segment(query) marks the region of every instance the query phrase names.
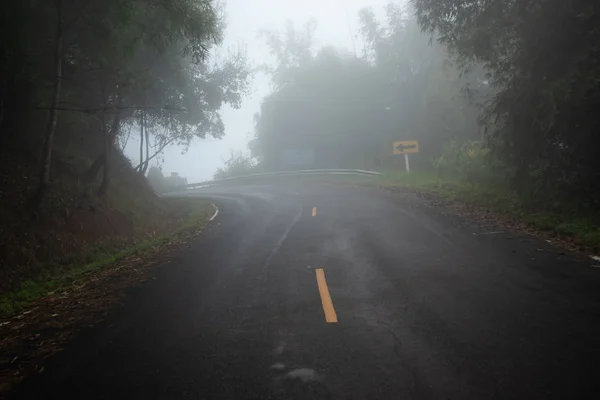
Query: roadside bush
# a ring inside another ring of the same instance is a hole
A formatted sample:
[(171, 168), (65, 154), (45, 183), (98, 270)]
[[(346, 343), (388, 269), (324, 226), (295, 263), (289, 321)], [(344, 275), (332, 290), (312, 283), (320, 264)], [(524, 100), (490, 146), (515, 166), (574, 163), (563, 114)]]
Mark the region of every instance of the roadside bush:
[(218, 168), (214, 175), (214, 179), (221, 179), (245, 175), (258, 172), (258, 166), (256, 162), (252, 157), (244, 155), (242, 152), (234, 152), (232, 151), (229, 159), (224, 161), (224, 166)]
[(503, 167), (499, 161), (491, 154), (490, 150), (483, 141), (469, 140), (461, 143), (454, 139), (445, 144), (441, 155), (433, 160), (433, 165), (436, 171), (438, 185), (441, 185), (443, 180), (450, 180), (464, 182), (470, 185), (495, 186), (501, 185), (505, 183)]

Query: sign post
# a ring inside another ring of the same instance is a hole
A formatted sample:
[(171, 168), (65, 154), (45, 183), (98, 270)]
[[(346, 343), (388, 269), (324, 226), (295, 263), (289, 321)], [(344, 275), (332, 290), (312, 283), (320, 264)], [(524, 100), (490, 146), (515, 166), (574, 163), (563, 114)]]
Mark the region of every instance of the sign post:
[(419, 153), (419, 148), (418, 141), (397, 141), (393, 143), (393, 154), (404, 154), (406, 173), (410, 173), (409, 156), (410, 153)]

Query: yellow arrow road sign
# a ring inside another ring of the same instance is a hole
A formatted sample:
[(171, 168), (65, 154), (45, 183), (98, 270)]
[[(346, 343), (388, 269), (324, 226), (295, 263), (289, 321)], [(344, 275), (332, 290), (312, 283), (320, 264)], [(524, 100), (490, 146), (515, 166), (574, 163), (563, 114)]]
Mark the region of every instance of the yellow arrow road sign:
[(399, 154), (418, 153), (419, 149), (418, 141), (414, 140), (412, 141), (399, 141), (393, 142), (393, 154)]

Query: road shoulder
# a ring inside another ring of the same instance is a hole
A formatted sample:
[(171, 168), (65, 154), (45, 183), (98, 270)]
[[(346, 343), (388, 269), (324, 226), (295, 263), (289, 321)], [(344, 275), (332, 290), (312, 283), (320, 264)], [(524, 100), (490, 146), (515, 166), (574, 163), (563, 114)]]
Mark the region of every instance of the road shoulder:
[(48, 293), (21, 307), (17, 313), (0, 319), (0, 395), (8, 393), (23, 379), (33, 373), (43, 373), (45, 360), (49, 357), (61, 351), (82, 329), (93, 326), (105, 320), (106, 316), (124, 300), (127, 289), (139, 286), (152, 279), (152, 272), (156, 267), (166, 264), (174, 254), (184, 248), (195, 239), (207, 228), (212, 216), (216, 216), (216, 207), (207, 203), (199, 203), (190, 219), (182, 222), (178, 228), (165, 235), (147, 240), (110, 257), (104, 262), (69, 273), (54, 280)]

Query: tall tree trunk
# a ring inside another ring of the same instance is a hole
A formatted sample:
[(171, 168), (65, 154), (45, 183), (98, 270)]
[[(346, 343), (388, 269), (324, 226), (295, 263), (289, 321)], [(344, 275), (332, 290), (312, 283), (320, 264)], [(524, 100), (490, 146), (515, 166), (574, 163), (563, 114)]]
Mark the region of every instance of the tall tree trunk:
[(144, 145), (144, 111), (141, 111), (140, 122), (140, 147), (139, 152), (140, 158), (139, 171), (141, 171), (143, 167), (144, 159), (143, 153)]
[[(97, 175), (104, 166), (105, 158), (104, 149), (103, 153), (97, 157), (83, 175), (83, 181), (87, 184), (91, 183), (95, 179)], [(111, 128), (109, 132), (109, 142), (112, 144), (118, 134), (120, 127), (121, 114), (120, 113), (115, 116)]]
[(3, 81), (0, 85), (0, 133), (1, 135), (3, 131), (4, 111), (5, 110), (4, 103), (7, 91), (8, 82), (10, 78), (6, 77), (5, 76)]
[(106, 93), (106, 86), (105, 81), (102, 75), (101, 82), (101, 87), (102, 97), (105, 108), (103, 111), (102, 109), (101, 121), (103, 137), (103, 156), (104, 160), (103, 175), (101, 184), (98, 190), (98, 195), (102, 197), (106, 194), (108, 188), (110, 173), (110, 155), (111, 145), (110, 132), (112, 129), (107, 129), (106, 125), (106, 108), (108, 105), (108, 99)]
[[(170, 139), (166, 142), (161, 145), (158, 150), (155, 151), (153, 155), (148, 158), (148, 162), (156, 157), (169, 145), (176, 140), (181, 138), (183, 136), (179, 135), (181, 136), (175, 136)], [(138, 170), (142, 167), (143, 163), (139, 163), (134, 169)]]
[[(145, 158), (144, 165), (141, 171), (143, 175), (145, 175), (149, 165), (149, 135), (148, 130), (146, 125), (145, 127), (145, 137), (146, 153)], [(143, 122), (146, 123), (146, 121)]]
[(104, 164), (102, 181), (98, 191), (98, 196), (103, 196), (107, 193), (110, 177), (110, 168), (111, 164), (110, 159), (110, 154), (112, 146), (110, 135), (105, 125), (105, 119), (103, 115), (102, 121), (104, 129), (103, 128), (104, 134)]
[(58, 115), (58, 108), (60, 97), (62, 80), (63, 42), (62, 19), (62, 12), (63, 0), (55, 0), (57, 12), (57, 20), (55, 37), (54, 60), (55, 80), (54, 89), (49, 118), (43, 148), (42, 162), (38, 187), (34, 201), (36, 206), (39, 206), (43, 200), (50, 182), (50, 173), (52, 153)]
[[(17, 97), (15, 80), (18, 73), (15, 67), (16, 62), (11, 60), (11, 63), (7, 69), (7, 75), (5, 78), (2, 86), (0, 104), (0, 134), (7, 135), (14, 135), (17, 130), (15, 127), (17, 118), (16, 113), (17, 106), (16, 105), (17, 102), (16, 97)], [(13, 59), (17, 57), (16, 55), (12, 55)]]
[(83, 181), (86, 183), (91, 183), (95, 178), (103, 166), (105, 161), (104, 156), (104, 154), (100, 154), (102, 155), (98, 156), (86, 171), (83, 175)]
[[(104, 165), (105, 159), (104, 153), (98, 156), (86, 171), (83, 175), (83, 181), (86, 183), (91, 183), (96, 177)], [(115, 143), (115, 139), (119, 133), (120, 129), (121, 116), (121, 112), (117, 112), (113, 120), (109, 134), (109, 140), (111, 145)]]
[(120, 143), (120, 148), (121, 152), (124, 152), (128, 143), (129, 139), (131, 135), (131, 126), (128, 131), (127, 135), (123, 143)]
[[(22, 37), (24, 34), (17, 24), (12, 24), (8, 21), (21, 21), (26, 18), (25, 9), (29, 12), (29, 5), (23, 6), (3, 6), (5, 13), (2, 18), (4, 26), (0, 26), (0, 35), (11, 39), (3, 44), (5, 45), (2, 63), (4, 70), (2, 71), (3, 77), (0, 118), (0, 134), (14, 137), (18, 135), (20, 131), (18, 124), (20, 123), (24, 99), (24, 93), (28, 91), (28, 86), (19, 78), (22, 73), (25, 55), (23, 51), (24, 45)], [(15, 5), (19, 3), (13, 2)]]

